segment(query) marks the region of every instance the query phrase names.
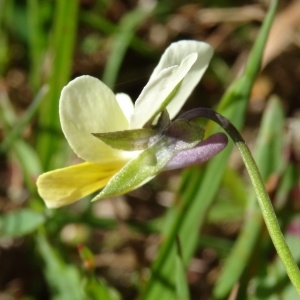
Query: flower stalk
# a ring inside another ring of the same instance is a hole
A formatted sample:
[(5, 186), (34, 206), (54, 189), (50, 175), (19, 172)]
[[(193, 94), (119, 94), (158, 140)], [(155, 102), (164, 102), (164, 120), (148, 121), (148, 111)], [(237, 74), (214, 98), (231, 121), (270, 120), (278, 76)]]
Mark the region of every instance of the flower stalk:
[(219, 124), (227, 133), (231, 138), (237, 147), (240, 153), (247, 170), (256, 194), (264, 220), (275, 248), (282, 262), (291, 281), (300, 296), (300, 273), (299, 268), (293, 257), (281, 231), (275, 212), (255, 161), (247, 145), (239, 132), (230, 121), (218, 113), (210, 109), (204, 108), (197, 108), (183, 114), (178, 118), (181, 119), (190, 120), (196, 118), (207, 118)]

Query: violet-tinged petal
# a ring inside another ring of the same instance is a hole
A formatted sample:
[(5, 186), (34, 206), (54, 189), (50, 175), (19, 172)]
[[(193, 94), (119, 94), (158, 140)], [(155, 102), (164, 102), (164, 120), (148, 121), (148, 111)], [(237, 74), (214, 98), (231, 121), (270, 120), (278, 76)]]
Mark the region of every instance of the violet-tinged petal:
[(223, 133), (216, 133), (205, 140), (201, 142), (193, 148), (184, 150), (178, 153), (164, 166), (163, 170), (170, 170), (187, 167), (193, 165), (203, 163), (217, 154), (227, 146), (228, 140), (227, 136)]
[[(202, 139), (202, 129), (191, 122), (185, 120), (181, 120), (174, 125), (176, 121), (170, 125), (167, 129), (155, 143), (141, 152), (138, 156), (130, 161), (117, 173), (112, 177), (104, 188), (93, 200), (93, 201), (122, 194), (137, 188), (149, 181), (160, 172), (161, 172), (167, 163), (178, 153), (187, 149), (191, 149), (199, 144)], [(169, 131), (169, 130), (172, 125), (176, 127)], [(192, 131), (192, 134), (187, 131)]]

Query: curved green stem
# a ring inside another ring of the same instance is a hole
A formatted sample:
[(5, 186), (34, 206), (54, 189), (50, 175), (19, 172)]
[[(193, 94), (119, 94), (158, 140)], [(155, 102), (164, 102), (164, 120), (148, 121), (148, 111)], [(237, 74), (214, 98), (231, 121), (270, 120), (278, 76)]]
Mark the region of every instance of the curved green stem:
[(180, 118), (186, 119), (190, 119), (202, 117), (210, 119), (219, 124), (228, 134), (232, 139), (239, 150), (249, 175), (257, 196), (264, 220), (276, 250), (284, 265), (287, 273), (292, 283), (300, 296), (300, 271), (283, 236), (274, 210), (257, 166), (250, 151), (242, 137), (238, 131), (231, 122), (221, 115), (211, 109), (199, 108), (190, 111), (180, 116)]

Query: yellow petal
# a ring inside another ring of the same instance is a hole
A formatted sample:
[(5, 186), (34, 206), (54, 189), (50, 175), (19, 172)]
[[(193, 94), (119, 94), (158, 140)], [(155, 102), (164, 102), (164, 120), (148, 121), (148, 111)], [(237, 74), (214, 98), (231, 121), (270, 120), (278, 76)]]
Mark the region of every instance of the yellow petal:
[(70, 204), (104, 187), (109, 180), (125, 163), (118, 163), (102, 165), (89, 163), (85, 162), (77, 165), (48, 172), (38, 176), (37, 183), (38, 192), (45, 202), (48, 208), (55, 208)]
[(129, 124), (127, 119), (119, 105), (115, 96), (111, 90), (103, 83), (99, 80), (90, 76), (82, 76), (73, 80), (62, 90), (59, 108), (60, 118), (62, 129), (69, 144), (76, 154), (85, 161), (96, 163), (103, 163), (112, 162), (116, 160), (120, 160), (127, 153), (113, 149), (92, 135), (92, 133), (99, 133), (117, 131), (129, 129)]

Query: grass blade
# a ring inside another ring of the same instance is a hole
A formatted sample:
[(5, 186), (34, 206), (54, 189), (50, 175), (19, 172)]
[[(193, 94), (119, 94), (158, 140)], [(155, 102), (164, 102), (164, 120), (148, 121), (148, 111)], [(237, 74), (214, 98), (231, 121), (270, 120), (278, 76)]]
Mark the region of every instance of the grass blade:
[(134, 36), (135, 31), (138, 27), (145, 19), (149, 14), (151, 12), (138, 8), (132, 11), (131, 11), (124, 16), (121, 21), (119, 26), (120, 30), (116, 34), (114, 38), (114, 44), (112, 47), (112, 51), (108, 59), (104, 72), (103, 76), (103, 80), (108, 86), (113, 87), (115, 83), (122, 62), (124, 58), (126, 52)]
[[(226, 168), (227, 162), (232, 149), (232, 143), (227, 148), (216, 157), (208, 163), (202, 172), (198, 171), (194, 169), (185, 176), (192, 178), (185, 187), (180, 190), (180, 205), (173, 206), (170, 210), (168, 223), (163, 232), (164, 240), (152, 269), (152, 276), (147, 284), (141, 299), (153, 300), (160, 298), (165, 300), (174, 299), (174, 282), (170, 282), (169, 274), (173, 272), (169, 258), (170, 244), (178, 233), (184, 247), (183, 250), (183, 259), (186, 264), (193, 254), (197, 245), (198, 228), (202, 226), (205, 219), (206, 213), (213, 201), (221, 181), (224, 172)], [(257, 75), (259, 73), (261, 60), (264, 48), (273, 19), (276, 11), (277, 1), (273, 1), (271, 5), (261, 30), (257, 38), (251, 53), (243, 75), (233, 83), (222, 99), (218, 107), (217, 111), (225, 116), (234, 123), (236, 127), (240, 129), (242, 127), (249, 96), (252, 86)], [(217, 128), (214, 126), (209, 126), (209, 134)], [(168, 283), (167, 287), (164, 282)]]
[(61, 90), (68, 81), (71, 73), (72, 60), (74, 48), (77, 24), (77, 20), (78, 0), (71, 1), (67, 0), (56, 0), (56, 10), (53, 35), (53, 42), (50, 51), (53, 61), (52, 68), (49, 80), (49, 91), (39, 113), (39, 126), (41, 131), (38, 137), (37, 144), (37, 149), (40, 154), (42, 166), (43, 166), (45, 171), (54, 168), (55, 155), (59, 148), (60, 142), (59, 137), (63, 137), (62, 136), (58, 114), (58, 104)]
[(37, 248), (41, 256), (45, 263), (45, 268), (44, 273), (52, 291), (52, 299), (59, 300), (79, 300), (86, 299), (86, 295), (83, 291), (83, 284), (80, 277), (79, 271), (74, 266), (65, 264), (59, 256), (57, 252), (53, 249), (44, 235), (40, 234), (37, 237)]

